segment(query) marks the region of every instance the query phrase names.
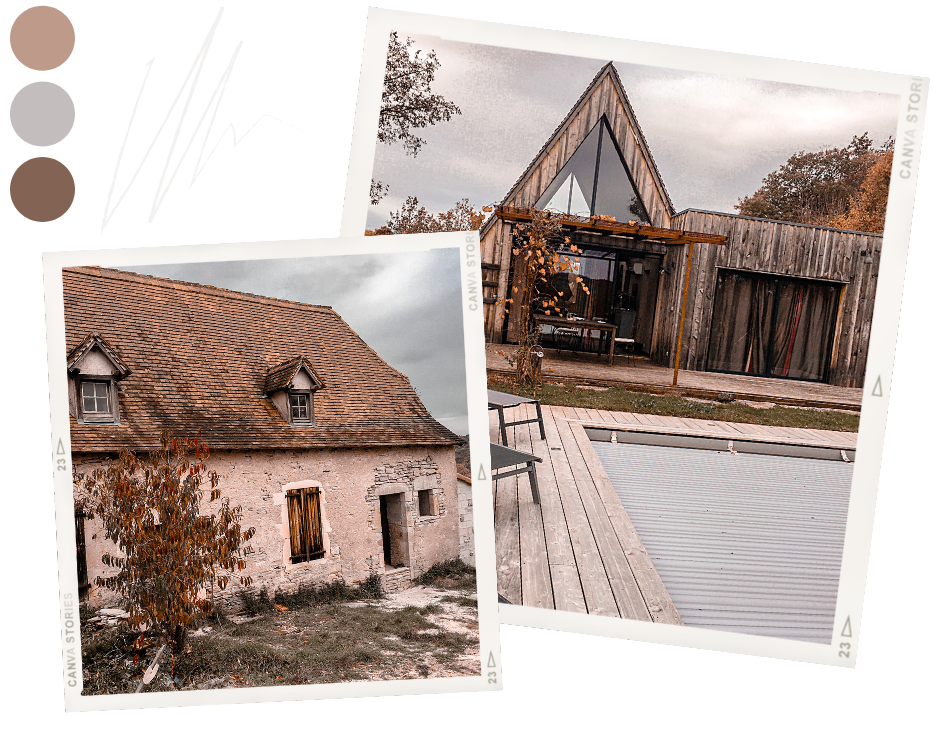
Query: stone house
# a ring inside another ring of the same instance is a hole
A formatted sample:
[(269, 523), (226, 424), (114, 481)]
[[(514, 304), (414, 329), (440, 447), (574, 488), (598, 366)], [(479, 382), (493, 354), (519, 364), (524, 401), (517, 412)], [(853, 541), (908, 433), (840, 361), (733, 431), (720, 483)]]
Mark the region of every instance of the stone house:
[[(406, 377), (389, 366), (330, 308), (96, 267), (63, 269), (71, 448), (74, 468), (84, 473), (103, 465), (123, 448), (144, 452), (159, 447), (163, 429), (188, 439), (200, 435), (213, 451), (207, 465), (219, 474), (222, 495), (243, 508), (242, 526), (256, 528), (246, 566), (256, 588), (272, 593), (340, 578), (349, 584), (379, 573), (388, 592), (404, 588), (435, 563), (460, 557), (460, 524), (454, 447), (461, 440), (429, 414)], [(95, 585), (95, 578), (115, 572), (100, 562), (104, 553), (117, 554), (95, 520), (77, 516), (77, 561), (82, 595), (97, 603), (112, 593)], [(239, 590), (232, 582), (223, 596), (233, 598)]]
[(578, 250), (561, 254), (572, 266), (549, 281), (564, 300), (563, 314), (615, 326), (615, 335), (662, 366), (821, 382), (850, 387), (863, 386), (883, 235), (741, 216), (692, 208), (676, 211), (615, 66), (609, 63), (603, 67), (480, 228), (486, 340), (491, 343), (516, 343), (516, 322), (523, 295), (512, 284), (519, 259), (513, 251), (513, 229), (530, 221), (532, 209), (559, 215), (565, 238)]

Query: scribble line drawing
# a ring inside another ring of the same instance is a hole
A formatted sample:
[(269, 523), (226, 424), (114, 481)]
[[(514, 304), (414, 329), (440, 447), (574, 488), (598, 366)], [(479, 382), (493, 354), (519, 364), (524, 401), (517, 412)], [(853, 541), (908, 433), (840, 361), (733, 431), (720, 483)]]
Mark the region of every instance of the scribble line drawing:
[(265, 114), (260, 117), (239, 137), (233, 123), (229, 123), (210, 151), (205, 153), (214, 123), (243, 42), (238, 42), (227, 66), (210, 97), (179, 159), (169, 173), (182, 130), (216, 32), (224, 11), (223, 6), (219, 11), (176, 95), (172, 101), (166, 114), (127, 184), (113, 204), (113, 196), (116, 191), (119, 172), (136, 116), (146, 88), (155, 58), (146, 63), (146, 70), (117, 159), (104, 210), (101, 230), (104, 230), (136, 181), (155, 146), (171, 119), (176, 107), (188, 89), (178, 121), (152, 202), (147, 222), (151, 223), (157, 214), (210, 111), (210, 115), (189, 187), (193, 185), (228, 132), (232, 133), (232, 145), (236, 146), (265, 118), (277, 119)]

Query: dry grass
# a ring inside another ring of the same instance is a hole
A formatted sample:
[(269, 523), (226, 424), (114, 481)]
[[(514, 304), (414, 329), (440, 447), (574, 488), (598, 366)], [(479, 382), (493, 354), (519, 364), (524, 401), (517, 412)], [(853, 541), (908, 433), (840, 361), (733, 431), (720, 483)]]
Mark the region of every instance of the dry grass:
[(489, 388), (496, 390), (539, 399), (542, 404), (678, 417), (682, 417), (764, 425), (854, 432), (858, 431), (859, 415), (831, 410), (780, 406), (774, 405), (768, 408), (758, 408), (740, 402), (710, 403), (679, 397), (628, 391), (619, 387), (594, 389), (570, 385), (543, 384), (536, 389), (513, 386), (505, 379), (489, 376)]
[[(423, 606), (394, 606), (394, 602), (374, 597), (375, 587), (320, 587), (281, 597), (273, 604), (255, 597), (248, 597), (250, 621), (237, 624), (220, 614), (196, 624), (183, 652), (174, 656), (164, 651), (158, 675), (142, 692), (415, 678), (451, 674), (477, 674), (478, 664), (462, 657), (477, 647), (477, 614), (466, 609), (474, 600), (457, 594), (474, 588), (474, 570), (460, 563), (447, 563), (426, 577), (447, 595), (435, 591)], [(90, 613), (84, 608), (82, 620), (83, 695), (132, 693), (162, 643), (154, 637), (140, 650), (133, 649), (135, 634), (125, 625), (98, 629), (89, 621)], [(449, 622), (444, 617), (462, 612), (468, 613)]]

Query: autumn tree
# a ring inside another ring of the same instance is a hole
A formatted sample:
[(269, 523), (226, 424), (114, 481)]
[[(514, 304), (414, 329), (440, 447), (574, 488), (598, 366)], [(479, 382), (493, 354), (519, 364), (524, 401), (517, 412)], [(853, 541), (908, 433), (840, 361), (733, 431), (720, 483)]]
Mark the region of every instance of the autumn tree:
[[(77, 490), (85, 513), (99, 518), (106, 536), (116, 545), (120, 555), (104, 554), (102, 562), (118, 571), (110, 577), (97, 577), (95, 584), (116, 592), (128, 603), (131, 626), (144, 631), (156, 627), (177, 652), (183, 648), (187, 629), (200, 614), (212, 611), (212, 601), (204, 595), (206, 585), (225, 589), (233, 573), (245, 570), (242, 545), (253, 537), (255, 528), (240, 528), (241, 509), (222, 497), (217, 474), (208, 468), (209, 446), (198, 439), (184, 440), (165, 433), (160, 448), (142, 459), (126, 448), (107, 466), (76, 478)], [(212, 507), (217, 503), (217, 510), (208, 516), (201, 512), (206, 495)], [(246, 586), (252, 582), (251, 576), (240, 574), (237, 581)]]
[[(566, 241), (560, 222), (550, 212), (532, 210), (530, 223), (515, 225), (512, 231), (512, 255), (516, 257), (511, 299), (505, 301), (514, 309), (518, 335), (518, 346), (514, 358), (516, 384), (535, 384), (538, 375), (537, 348), (540, 336), (533, 316), (537, 313), (548, 315), (560, 315), (564, 292), (557, 290), (553, 278), (560, 273), (572, 273), (571, 259), (562, 255), (566, 250), (582, 252)], [(585, 292), (590, 293), (578, 275), (575, 280)]]
[(453, 208), (438, 214), (431, 213), (420, 203), (418, 197), (408, 197), (402, 206), (390, 214), (390, 219), (387, 224), (375, 230), (366, 231), (366, 235), (405, 234), (456, 231), (474, 231), (479, 228), (485, 217), (485, 213), (475, 209), (466, 198), (457, 202)]
[(833, 220), (829, 226), (847, 230), (883, 233), (893, 158), (893, 148), (883, 152), (870, 168), (859, 190), (851, 197), (847, 211)]
[[(432, 84), (440, 64), (434, 49), (423, 56), (420, 50), (411, 50), (414, 42), (409, 36), (401, 43), (396, 31), (390, 32), (382, 98), (379, 116), (377, 139), (380, 143), (390, 144), (401, 142), (406, 153), (413, 157), (417, 156), (426, 141), (411, 131), (415, 128), (422, 128), (441, 122), (447, 122), (455, 115), (461, 114), (460, 108), (443, 96), (432, 92)], [(371, 183), (370, 197), (373, 204), (377, 205), (388, 190), (388, 186), (374, 179)]]
[(860, 190), (871, 168), (885, 152), (893, 150), (893, 140), (888, 140), (881, 149), (874, 149), (870, 138), (866, 134), (854, 137), (848, 146), (813, 152), (801, 151), (792, 155), (780, 168), (766, 176), (757, 192), (740, 200), (735, 207), (739, 213), (746, 216), (828, 226), (833, 225), (837, 218), (848, 211), (852, 199)]

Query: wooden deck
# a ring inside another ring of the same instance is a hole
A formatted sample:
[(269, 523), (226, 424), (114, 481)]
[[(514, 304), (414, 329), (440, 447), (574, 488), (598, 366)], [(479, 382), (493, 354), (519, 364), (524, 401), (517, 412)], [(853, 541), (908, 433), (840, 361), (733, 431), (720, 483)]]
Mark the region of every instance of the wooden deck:
[[(673, 371), (644, 358), (633, 358), (615, 354), (614, 365), (607, 365), (605, 354), (600, 357), (589, 353), (559, 353), (546, 347), (542, 366), (542, 375), (546, 381), (605, 386), (639, 387), (653, 393), (691, 396), (715, 399), (724, 393), (732, 394), (736, 399), (768, 401), (784, 405), (842, 409), (860, 412), (862, 389), (833, 386), (827, 384), (762, 377), (680, 370), (676, 387), (672, 387)], [(515, 345), (488, 344), (486, 348), (488, 373), (504, 374), (512, 369), (504, 355), (515, 351)]]
[[(818, 430), (787, 428), (573, 408), (541, 406), (548, 440), (542, 442), (537, 425), (522, 425), (509, 430), (509, 446), (542, 457), (537, 469), (541, 503), (533, 503), (527, 475), (508, 478), (494, 482), (498, 593), (512, 604), (674, 624), (683, 624), (670, 597), (592, 447), (583, 427), (589, 426), (747, 440), (763, 440), (842, 449), (856, 447), (857, 434)], [(491, 414), (491, 440), (500, 442), (496, 415)], [(512, 410), (512, 422), (529, 417), (525, 406)]]

